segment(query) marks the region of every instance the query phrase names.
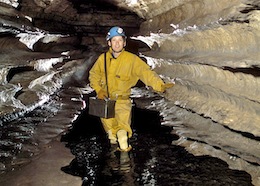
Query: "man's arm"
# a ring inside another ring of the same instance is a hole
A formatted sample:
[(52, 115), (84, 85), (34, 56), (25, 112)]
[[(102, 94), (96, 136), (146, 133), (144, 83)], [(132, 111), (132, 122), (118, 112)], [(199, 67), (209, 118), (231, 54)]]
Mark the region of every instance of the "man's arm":
[(165, 90), (162, 90), (164, 85), (165, 85), (163, 81), (156, 72), (155, 72), (151, 70), (149, 65), (148, 65), (142, 60), (138, 57), (136, 56), (134, 68), (134, 70), (136, 74), (140, 79), (144, 83), (148, 86), (151, 86), (154, 90), (159, 92), (163, 92)]

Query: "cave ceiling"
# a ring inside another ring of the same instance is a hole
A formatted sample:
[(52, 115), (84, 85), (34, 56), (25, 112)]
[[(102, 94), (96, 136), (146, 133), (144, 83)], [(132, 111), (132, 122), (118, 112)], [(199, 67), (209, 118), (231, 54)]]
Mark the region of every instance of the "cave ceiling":
[(102, 0), (98, 0), (94, 1), (90, 0), (63, 0), (47, 1), (33, 0), (35, 1), (28, 0), (24, 0), (18, 5), (19, 12), (32, 18), (32, 22), (33, 26), (46, 30), (53, 33), (61, 33), (89, 35), (105, 35), (108, 29), (112, 26), (116, 25), (120, 25), (125, 28), (131, 33), (138, 29), (143, 19), (138, 16), (132, 11), (128, 10), (125, 8), (116, 6), (113, 2)]

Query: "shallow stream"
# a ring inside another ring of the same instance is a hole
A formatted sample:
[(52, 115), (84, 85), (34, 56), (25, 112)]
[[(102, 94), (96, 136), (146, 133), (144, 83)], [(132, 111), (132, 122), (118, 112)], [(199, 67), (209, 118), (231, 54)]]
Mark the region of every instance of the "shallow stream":
[(101, 124), (98, 118), (89, 115), (83, 112), (77, 120), (73, 124), (73, 129), (63, 136), (62, 141), (68, 142), (67, 147), (71, 149), (72, 154), (75, 155), (75, 159), (68, 165), (62, 168), (63, 171), (69, 174), (81, 177), (83, 181), (83, 185), (169, 185), (211, 185), (223, 185), (246, 186), (251, 185), (251, 177), (247, 172), (228, 169), (228, 164), (219, 159), (206, 156), (195, 156), (189, 153), (183, 148), (171, 143), (179, 138), (175, 135), (171, 134), (172, 130), (171, 127), (161, 126), (161, 118), (158, 112), (135, 108), (133, 110), (133, 122), (134, 134), (130, 141), (133, 148), (129, 153), (115, 151), (115, 147), (110, 147), (107, 140)]

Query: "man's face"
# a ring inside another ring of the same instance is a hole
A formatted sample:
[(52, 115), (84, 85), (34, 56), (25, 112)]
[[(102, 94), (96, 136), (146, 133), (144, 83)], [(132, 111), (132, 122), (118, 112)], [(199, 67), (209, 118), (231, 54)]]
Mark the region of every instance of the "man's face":
[(111, 47), (114, 52), (119, 53), (120, 53), (125, 46), (126, 46), (126, 42), (124, 38), (121, 36), (114, 36), (109, 42), (108, 40), (108, 45)]

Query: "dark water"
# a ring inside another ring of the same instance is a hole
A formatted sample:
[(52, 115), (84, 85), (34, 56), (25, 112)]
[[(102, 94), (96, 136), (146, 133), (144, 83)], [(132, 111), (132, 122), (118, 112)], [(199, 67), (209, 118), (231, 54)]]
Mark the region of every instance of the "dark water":
[(65, 173), (81, 177), (83, 181), (83, 185), (116, 185), (161, 185), (165, 186), (170, 185), (188, 185), (218, 185), (247, 186), (251, 185), (251, 176), (246, 172), (229, 169), (227, 163), (219, 159), (206, 156), (195, 156), (189, 153), (182, 147), (171, 145), (172, 141), (179, 138), (171, 133), (171, 127), (161, 126), (160, 121), (161, 118), (157, 112), (138, 109), (134, 107), (133, 112), (133, 119), (132, 123), (134, 130), (134, 134), (130, 141), (133, 148), (129, 153), (123, 153), (115, 150), (115, 146), (111, 148), (98, 118), (90, 116), (83, 112), (77, 120), (73, 123), (73, 127), (67, 134), (63, 135), (62, 140), (67, 142), (67, 146), (75, 157), (69, 165), (61, 168)]

